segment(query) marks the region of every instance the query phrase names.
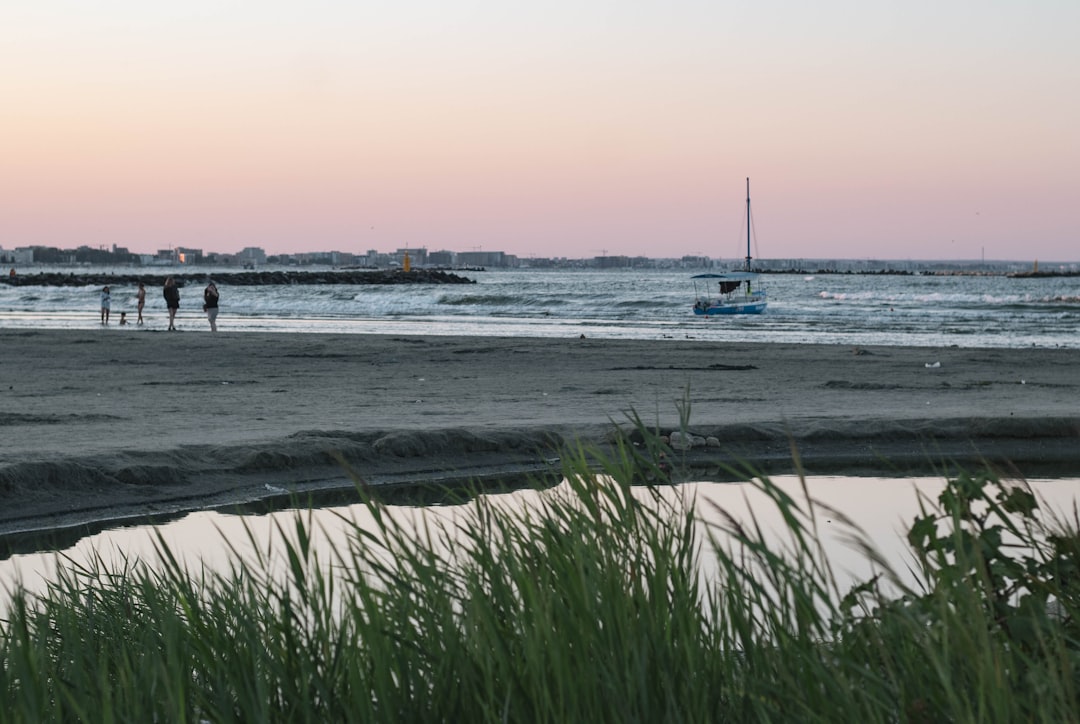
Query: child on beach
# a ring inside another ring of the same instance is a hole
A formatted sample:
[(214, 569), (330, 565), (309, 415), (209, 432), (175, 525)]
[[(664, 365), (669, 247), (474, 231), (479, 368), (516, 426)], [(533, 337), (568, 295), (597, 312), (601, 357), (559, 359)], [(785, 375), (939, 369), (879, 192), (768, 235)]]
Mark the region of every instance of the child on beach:
[(123, 311), (120, 314), (120, 319), (119, 323), (121, 326), (129, 324), (128, 323), (126, 319), (126, 313), (127, 312)]
[(101, 324), (107, 324), (109, 320), (111, 301), (110, 289), (107, 285), (102, 289), (101, 296)]

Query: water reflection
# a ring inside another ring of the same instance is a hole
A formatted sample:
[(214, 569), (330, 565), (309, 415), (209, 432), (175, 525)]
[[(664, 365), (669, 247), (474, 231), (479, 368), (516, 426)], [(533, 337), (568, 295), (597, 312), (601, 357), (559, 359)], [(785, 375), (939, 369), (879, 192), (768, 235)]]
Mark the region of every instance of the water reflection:
[[(6, 594), (18, 580), (30, 591), (42, 591), (64, 558), (83, 564), (98, 555), (107, 566), (120, 569), (124, 561), (156, 562), (156, 536), (193, 570), (203, 565), (212, 570), (227, 571), (236, 554), (253, 558), (257, 549), (281, 555), (280, 537), (293, 529), (295, 511), (282, 511), (263, 515), (237, 515), (214, 512), (195, 512), (181, 519), (159, 525), (113, 529), (90, 536), (60, 552), (15, 555), (0, 564), (0, 597), (6, 601)], [(934, 499), (945, 485), (940, 478), (913, 478), (813, 477), (806, 484), (813, 499), (842, 512), (856, 524), (893, 567), (900, 572), (908, 561), (904, 535), (919, 511), (919, 494)], [(785, 532), (780, 514), (751, 486), (745, 483), (695, 483), (657, 490), (666, 495), (688, 494), (695, 497), (698, 516), (707, 523), (720, 523), (722, 509), (739, 521), (749, 521), (752, 514), (762, 529), (780, 540)], [(314, 540), (320, 560), (331, 561), (333, 549), (344, 551), (353, 524), (369, 530), (376, 526), (369, 511), (361, 504), (314, 509), (302, 513), (309, 529), (319, 531)], [(817, 517), (822, 544), (842, 589), (875, 573), (868, 560), (844, 540), (851, 531), (823, 512)], [(1080, 479), (1028, 481), (1046, 513), (1074, 517), (1080, 491)], [(454, 524), (467, 514), (468, 505), (392, 506), (388, 510), (398, 520), (422, 531), (424, 525)], [(547, 491), (520, 490), (490, 497), (500, 505), (520, 506), (532, 503)], [(797, 500), (804, 500), (801, 481), (795, 476), (777, 476), (771, 480)], [(635, 492), (645, 497), (651, 493), (643, 487)], [(709, 556), (703, 561), (708, 570)]]

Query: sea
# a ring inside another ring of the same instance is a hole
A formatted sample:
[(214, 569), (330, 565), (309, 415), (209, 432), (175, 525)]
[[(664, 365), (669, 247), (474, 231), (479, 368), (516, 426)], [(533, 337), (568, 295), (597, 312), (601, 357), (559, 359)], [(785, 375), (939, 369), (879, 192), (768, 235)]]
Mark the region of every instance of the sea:
[[(487, 336), (554, 338), (577, 337), (654, 340), (665, 339), (756, 342), (990, 348), (1058, 347), (1080, 349), (1080, 277), (1025, 277), (909, 274), (764, 274), (762, 280), (771, 301), (762, 315), (705, 318), (693, 315), (694, 271), (649, 269), (583, 270), (516, 269), (457, 272), (476, 283), (463, 285), (307, 285), (229, 286), (226, 276), (216, 280), (222, 298), (218, 327), (223, 332), (262, 332)], [(0, 329), (100, 329), (99, 287), (12, 286), (0, 282)], [(112, 284), (112, 320), (103, 333), (164, 330), (168, 321), (160, 289), (148, 288), (145, 327), (118, 327), (120, 312), (126, 311), (132, 324), (135, 318), (135, 286)], [(178, 325), (182, 331), (210, 332), (201, 308), (202, 281), (183, 288)], [(132, 274), (131, 267), (27, 267), (19, 271), (30, 276), (38, 272)], [(146, 273), (191, 273), (190, 269), (153, 268)], [(209, 279), (228, 270), (198, 268)], [(307, 271), (325, 271), (329, 268), (303, 267)]]

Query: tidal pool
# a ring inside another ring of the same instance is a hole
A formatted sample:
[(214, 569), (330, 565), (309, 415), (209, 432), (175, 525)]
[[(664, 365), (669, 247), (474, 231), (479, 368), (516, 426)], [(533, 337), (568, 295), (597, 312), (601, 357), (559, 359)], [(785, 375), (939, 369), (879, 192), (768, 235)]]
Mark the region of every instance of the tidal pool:
[[(14, 555), (0, 563), (0, 610), (17, 582), (30, 591), (42, 591), (66, 560), (82, 564), (97, 556), (109, 567), (120, 569), (124, 561), (157, 564), (157, 536), (191, 569), (226, 570), (237, 555), (251, 557), (256, 547), (281, 553), (280, 537), (294, 530), (295, 515), (302, 515), (310, 530), (319, 531), (312, 538), (322, 561), (332, 561), (332, 549), (343, 550), (354, 525), (372, 530), (376, 525), (367, 507), (357, 504), (299, 511), (286, 510), (260, 515), (242, 515), (213, 512), (196, 512), (163, 524), (110, 529), (85, 538), (66, 550)], [(920, 495), (934, 501), (946, 483), (941, 477), (886, 478), (814, 476), (805, 481), (811, 498), (846, 515), (895, 569), (902, 572), (910, 555), (904, 536), (919, 512)], [(695, 510), (706, 529), (713, 530), (724, 519), (721, 509), (738, 521), (749, 522), (752, 515), (762, 529), (782, 542), (786, 532), (777, 509), (756, 488), (746, 483), (701, 482), (651, 489), (667, 496), (692, 495), (696, 500)], [(816, 517), (821, 545), (841, 587), (868, 578), (876, 572), (863, 553), (855, 549), (848, 540), (852, 531), (822, 507)], [(1044, 513), (1076, 522), (1080, 479), (1027, 480)], [(389, 506), (390, 514), (423, 534), (425, 525), (453, 524), (464, 519), (470, 503), (459, 505), (423, 506)], [(557, 488), (545, 490), (524, 490), (488, 496), (497, 505), (522, 506)], [(777, 475), (771, 480), (798, 501), (806, 501), (799, 477)], [(702, 556), (703, 574), (709, 575), (710, 563), (708, 552)], [(650, 495), (649, 489), (642, 487), (635, 494)]]

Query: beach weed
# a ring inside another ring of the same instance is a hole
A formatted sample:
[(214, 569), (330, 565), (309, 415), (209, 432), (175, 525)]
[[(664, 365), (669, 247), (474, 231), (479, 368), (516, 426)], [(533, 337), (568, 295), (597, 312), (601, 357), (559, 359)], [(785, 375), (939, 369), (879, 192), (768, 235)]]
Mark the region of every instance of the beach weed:
[[(474, 491), (460, 516), (437, 516), (393, 509), (359, 483), (357, 492), (376, 523), (371, 528), (338, 511), (348, 536), (335, 543), (304, 509), (273, 519), (273, 544), (246, 529), (247, 542), (224, 540), (230, 563), (221, 571), (189, 566), (157, 534), (157, 562), (65, 559), (56, 580), (39, 596), (16, 588), (0, 629), (0, 685), (5, 721), (129, 720), (150, 721), (829, 721), (1066, 721), (1079, 710), (1077, 611), (1080, 550), (1075, 519), (1046, 521), (1030, 490), (986, 473), (955, 475), (936, 500), (925, 499), (909, 529), (910, 571), (893, 570), (865, 532), (812, 497), (804, 475), (794, 495), (749, 468), (742, 475), (784, 522), (781, 537), (769, 530), (753, 507), (747, 519), (719, 510), (720, 524), (705, 525), (695, 512), (699, 501), (671, 481), (670, 448), (634, 416), (632, 435), (617, 436), (609, 454), (578, 444), (561, 454), (565, 482), (552, 489), (539, 485), (526, 505)], [(869, 559), (876, 573), (842, 591), (823, 551), (820, 516), (845, 529), (848, 542)]]

